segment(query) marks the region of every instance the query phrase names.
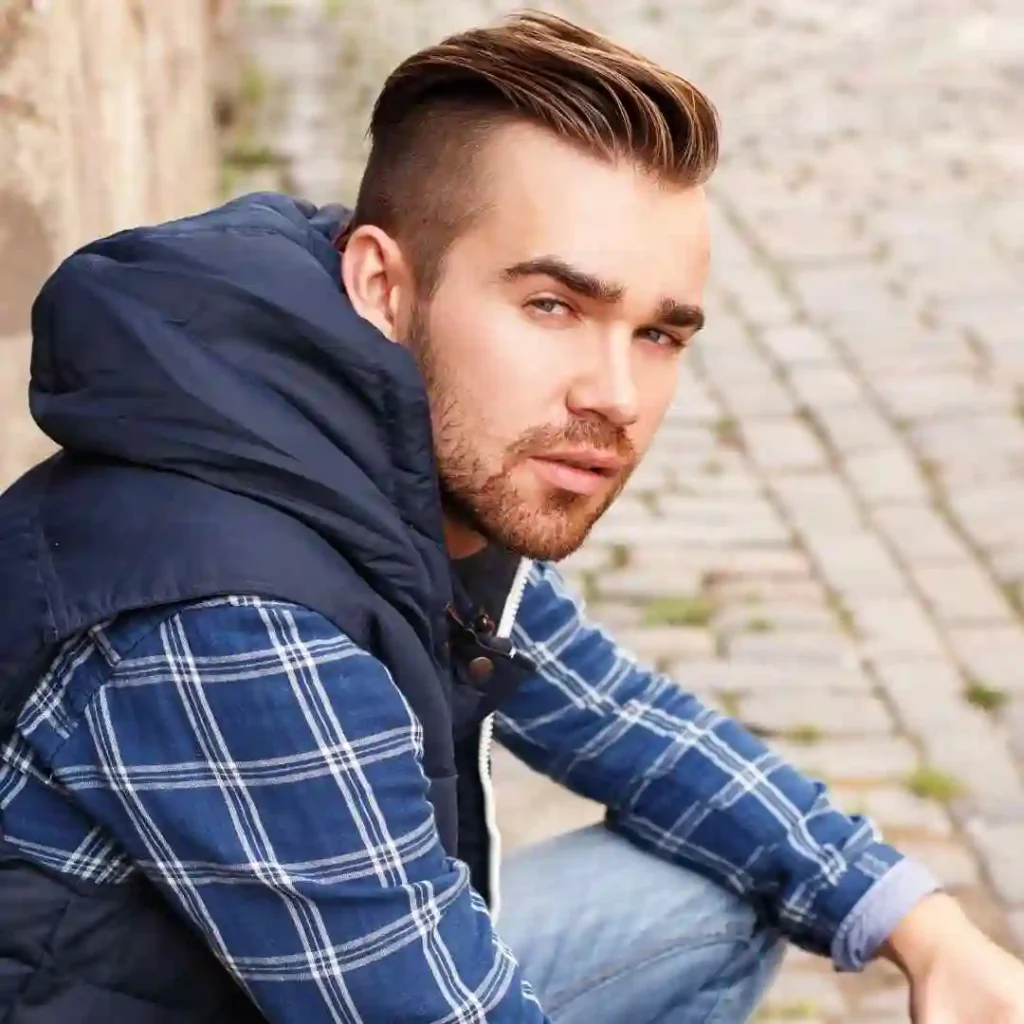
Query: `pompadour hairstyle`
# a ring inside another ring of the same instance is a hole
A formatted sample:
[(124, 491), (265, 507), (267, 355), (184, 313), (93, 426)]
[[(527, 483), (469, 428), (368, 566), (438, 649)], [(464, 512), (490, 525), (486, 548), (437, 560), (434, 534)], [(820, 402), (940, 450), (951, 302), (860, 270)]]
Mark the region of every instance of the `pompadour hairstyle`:
[(511, 16), (496, 25), (459, 33), (408, 57), (388, 77), (374, 105), (369, 128), (371, 149), (350, 226), (337, 242), (342, 249), (349, 232), (362, 224), (375, 224), (397, 239), (411, 260), (419, 293), (428, 297), (440, 278), (445, 251), (486, 204), (476, 172), (477, 159), (491, 131), (507, 123), (526, 122), (546, 128), (559, 138), (602, 159), (630, 161), (657, 178), (675, 185), (700, 185), (711, 176), (719, 155), (718, 117), (712, 103), (692, 84), (644, 57), (592, 31), (550, 14), (527, 12)]

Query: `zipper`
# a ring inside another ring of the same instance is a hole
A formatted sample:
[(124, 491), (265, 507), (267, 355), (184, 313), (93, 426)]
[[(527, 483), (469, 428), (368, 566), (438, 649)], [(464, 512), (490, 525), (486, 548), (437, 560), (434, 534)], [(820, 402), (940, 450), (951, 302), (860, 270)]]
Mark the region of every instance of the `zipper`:
[[(497, 825), (496, 809), (491, 772), (491, 759), (494, 730), (494, 716), (492, 712), (484, 720), (481, 727), (478, 760), (478, 768), (483, 797), (485, 822), (489, 838), (488, 865), (488, 877), (490, 893), (490, 914), (493, 921), (497, 921), (500, 911), (500, 887), (501, 837)], [(495, 633), (495, 638), (507, 640), (510, 636), (526, 587), (532, 562), (524, 557), (519, 563)]]

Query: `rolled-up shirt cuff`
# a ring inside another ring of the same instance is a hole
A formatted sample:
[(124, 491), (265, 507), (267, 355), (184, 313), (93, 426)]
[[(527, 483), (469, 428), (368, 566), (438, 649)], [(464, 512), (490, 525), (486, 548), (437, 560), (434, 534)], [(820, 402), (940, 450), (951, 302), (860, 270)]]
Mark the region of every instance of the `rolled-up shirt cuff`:
[(892, 933), (901, 920), (925, 897), (941, 889), (941, 884), (931, 871), (918, 862), (905, 857), (895, 864), (863, 895), (850, 912), (835, 935), (831, 948), (831, 957), (838, 971), (859, 972), (876, 954), (879, 948)]

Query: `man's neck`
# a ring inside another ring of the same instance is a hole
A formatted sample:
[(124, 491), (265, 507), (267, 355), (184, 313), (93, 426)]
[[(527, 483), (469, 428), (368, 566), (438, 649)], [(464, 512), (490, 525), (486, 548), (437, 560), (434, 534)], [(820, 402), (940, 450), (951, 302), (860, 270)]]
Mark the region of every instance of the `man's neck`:
[(486, 539), (468, 527), (445, 516), (443, 522), (445, 544), (450, 558), (456, 560), (469, 557), (481, 551), (486, 545)]

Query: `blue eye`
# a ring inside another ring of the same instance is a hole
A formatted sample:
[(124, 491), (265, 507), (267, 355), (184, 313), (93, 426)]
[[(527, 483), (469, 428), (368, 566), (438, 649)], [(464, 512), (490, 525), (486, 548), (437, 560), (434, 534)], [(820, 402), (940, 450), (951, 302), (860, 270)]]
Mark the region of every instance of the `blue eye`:
[(529, 305), (540, 312), (545, 313), (554, 313), (562, 311), (571, 311), (567, 304), (557, 299), (548, 297), (541, 297), (530, 301)]
[(669, 348), (679, 350), (685, 348), (685, 342), (670, 334), (655, 328), (646, 328), (640, 333), (646, 339), (654, 342), (658, 347)]

